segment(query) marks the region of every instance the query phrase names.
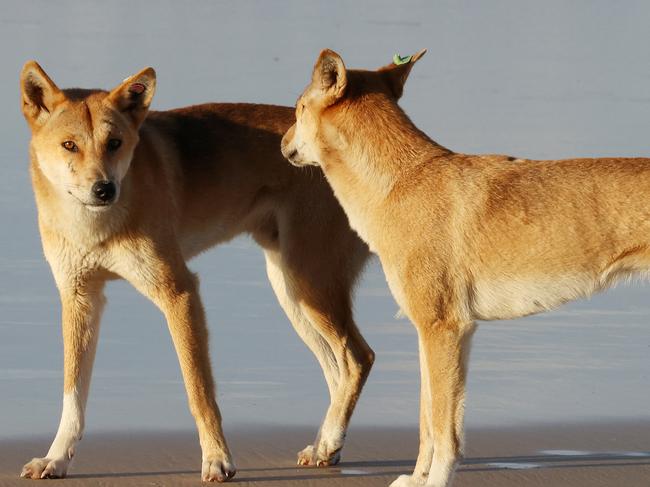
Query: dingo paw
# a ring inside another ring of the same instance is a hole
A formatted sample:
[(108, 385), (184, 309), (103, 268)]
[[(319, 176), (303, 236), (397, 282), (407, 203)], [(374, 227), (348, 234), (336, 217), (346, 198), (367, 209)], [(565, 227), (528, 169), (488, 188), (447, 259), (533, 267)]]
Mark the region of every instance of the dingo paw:
[(340, 462), (340, 449), (330, 452), (325, 451), (320, 449), (316, 450), (313, 445), (310, 445), (298, 453), (298, 466), (309, 466), (324, 467), (336, 465)]
[(45, 458), (34, 458), (23, 467), (20, 475), (22, 478), (33, 479), (48, 479), (63, 478), (67, 475), (67, 470), (70, 460), (66, 458), (53, 459)]
[(225, 482), (231, 479), (236, 473), (235, 465), (229, 457), (222, 454), (215, 454), (206, 456), (202, 463), (202, 472), (201, 477), (203, 482)]

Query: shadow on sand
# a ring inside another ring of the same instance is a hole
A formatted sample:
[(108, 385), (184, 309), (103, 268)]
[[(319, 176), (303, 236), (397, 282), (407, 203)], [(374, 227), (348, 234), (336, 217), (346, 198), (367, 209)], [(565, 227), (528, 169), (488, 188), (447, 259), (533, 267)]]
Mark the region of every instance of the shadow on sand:
[[(458, 472), (478, 472), (508, 470), (620, 467), (649, 466), (650, 452), (622, 452), (620, 453), (605, 453), (547, 454), (520, 456), (482, 457), (468, 458), (463, 461)], [(385, 476), (393, 476), (410, 473), (415, 465), (414, 460), (346, 461), (336, 466), (327, 468), (291, 467), (251, 468), (240, 470), (237, 477), (231, 482), (284, 482), (334, 478)], [(198, 470), (171, 470), (166, 471), (84, 474), (71, 475), (70, 478), (85, 479), (141, 477), (162, 477), (172, 475), (189, 475), (198, 476)], [(269, 475), (259, 475), (266, 472)], [(255, 474), (250, 477), (246, 474)]]

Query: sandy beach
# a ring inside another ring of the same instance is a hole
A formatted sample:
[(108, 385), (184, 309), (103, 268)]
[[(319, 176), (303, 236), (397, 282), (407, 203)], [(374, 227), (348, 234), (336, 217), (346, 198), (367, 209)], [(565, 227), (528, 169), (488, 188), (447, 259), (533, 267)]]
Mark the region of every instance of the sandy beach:
[[(454, 487), (493, 486), (506, 487), (525, 486), (582, 487), (613, 486), (640, 487), (650, 485), (650, 422), (637, 423), (562, 425), (495, 429), (469, 429), (467, 455), (455, 478)], [(410, 472), (416, 456), (417, 432), (413, 429), (351, 428), (341, 465), (324, 469), (298, 468), (294, 465), (295, 452), (302, 447), (312, 432), (305, 428), (278, 428), (265, 426), (256, 429), (251, 427), (236, 429), (228, 434), (239, 470), (232, 483), (255, 486), (387, 486), (397, 475)], [(133, 432), (129, 433), (90, 433), (83, 441), (69, 477), (55, 485), (143, 486), (199, 485), (199, 447), (193, 433)], [(0, 486), (29, 485), (29, 481), (17, 478), (23, 462), (48, 448), (48, 438), (6, 441), (0, 443)]]

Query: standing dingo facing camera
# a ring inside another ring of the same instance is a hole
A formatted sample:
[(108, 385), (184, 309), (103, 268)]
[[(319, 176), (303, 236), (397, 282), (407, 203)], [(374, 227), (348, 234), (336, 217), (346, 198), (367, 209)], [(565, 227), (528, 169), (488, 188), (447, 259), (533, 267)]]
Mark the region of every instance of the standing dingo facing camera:
[(311, 82), (296, 104), (296, 124), (283, 136), (282, 151), (295, 166), (320, 165), (355, 230), (379, 256), (391, 290), (400, 307), (415, 325), (419, 339), (421, 378), (420, 449), (413, 475), (397, 478), (392, 487), (420, 486), (447, 487), (461, 456), (465, 385), (470, 344), (476, 321), (513, 318), (548, 310), (568, 301), (605, 289), (617, 280), (640, 273), (647, 275), (650, 265), (650, 159), (615, 158), (533, 161), (498, 155), (459, 155), (435, 143), (416, 127), (397, 104), (411, 68), (425, 52), (403, 58), (396, 56), (395, 62), (376, 71), (347, 70), (338, 53), (324, 49), (314, 67)]
[(279, 148), (281, 137), (294, 121), (292, 108), (249, 104), (207, 104), (161, 112), (148, 112), (157, 80), (151, 67), (129, 78), (111, 91), (73, 89), (61, 91), (36, 62), (27, 62), (21, 74), (22, 109), (32, 132), (30, 147), (31, 173), (44, 252), (52, 270), (61, 297), (64, 352), (64, 389), (63, 410), (59, 429), (47, 455), (25, 464), (21, 476), (31, 478), (64, 477), (84, 428), (84, 415), (107, 280), (123, 278), (154, 302), (165, 315), (181, 367), (191, 411), (195, 418), (202, 451), (202, 480), (225, 481), (236, 473), (222, 430), (208, 353), (208, 335), (196, 277), (187, 268), (185, 261), (206, 249), (246, 232), (264, 249), (269, 280), (293, 326), (318, 359), (324, 373), (332, 400), (315, 443), (299, 453), (299, 464), (322, 466), (338, 463), (350, 417), (373, 362), (373, 353), (356, 328), (351, 311), (351, 290), (368, 257), (368, 247), (356, 236), (319, 170), (309, 174), (286, 165)]

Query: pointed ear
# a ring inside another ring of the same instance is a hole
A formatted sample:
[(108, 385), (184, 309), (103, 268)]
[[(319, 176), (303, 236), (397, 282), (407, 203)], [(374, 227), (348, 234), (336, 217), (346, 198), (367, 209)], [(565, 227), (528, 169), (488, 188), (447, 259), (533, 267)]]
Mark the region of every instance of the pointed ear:
[(396, 54), (393, 59), (394, 62), (379, 69), (380, 72), (384, 73), (385, 78), (396, 98), (398, 99), (402, 96), (404, 85), (414, 64), (426, 53), (426, 49), (422, 49), (418, 53), (411, 56), (402, 57)]
[(62, 92), (49, 77), (36, 61), (28, 61), (23, 67), (20, 80), (21, 88), (22, 110), (26, 119), (31, 126), (40, 126), (44, 124), (57, 104), (65, 99), (65, 97)]
[(333, 104), (337, 101), (344, 95), (347, 84), (347, 74), (345, 66), (340, 56), (336, 52), (326, 49), (321, 52), (313, 70), (312, 77), (312, 86), (315, 90), (319, 90), (322, 94), (324, 102), (327, 106)]
[(109, 93), (108, 100), (120, 111), (126, 114), (134, 123), (137, 127), (142, 123), (146, 116), (155, 92), (156, 82), (156, 74), (153, 68), (149, 67), (126, 79)]

